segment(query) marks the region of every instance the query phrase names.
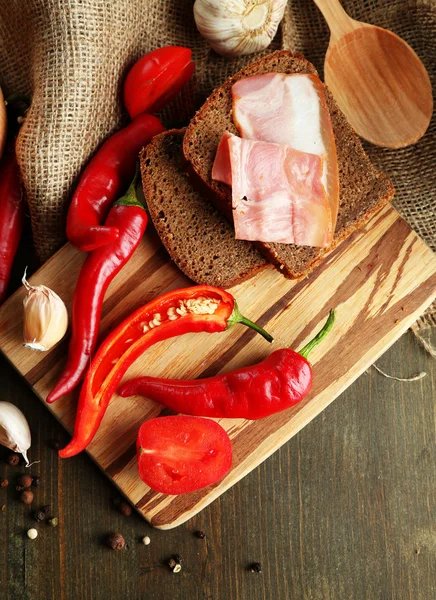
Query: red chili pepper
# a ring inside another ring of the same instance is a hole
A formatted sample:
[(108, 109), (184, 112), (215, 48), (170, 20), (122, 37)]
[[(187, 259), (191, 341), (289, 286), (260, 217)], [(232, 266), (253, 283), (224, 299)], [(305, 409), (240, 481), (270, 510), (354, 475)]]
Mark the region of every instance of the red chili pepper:
[(134, 176), (136, 163), (140, 150), (156, 135), (166, 130), (158, 118), (147, 114), (141, 114), (126, 127), (114, 134), (106, 140), (85, 168), (71, 202), (67, 217), (67, 236), (71, 243), (83, 251), (89, 251), (111, 242), (119, 237), (119, 228), (114, 224), (107, 224), (101, 225), (114, 201), (121, 195)]
[(124, 103), (132, 119), (142, 112), (157, 113), (174, 98), (191, 78), (196, 66), (191, 61), (192, 51), (187, 48), (175, 46), (167, 46), (155, 50), (145, 55), (138, 60), (129, 71), (126, 77), (124, 85)]
[(251, 420), (259, 419), (284, 410), (299, 402), (309, 393), (312, 383), (312, 370), (307, 358), (311, 350), (322, 340), (332, 327), (334, 322), (334, 311), (332, 310), (323, 328), (314, 339), (298, 353), (290, 349), (281, 349), (273, 352), (263, 361), (256, 365), (243, 368), (214, 377), (190, 381), (186, 380), (172, 380), (149, 377), (135, 378), (125, 383), (118, 392), (122, 397), (138, 395), (152, 399), (175, 411), (194, 416), (240, 418)]
[(207, 332), (211, 333), (224, 331), (236, 323), (241, 323), (254, 329), (269, 341), (273, 338), (259, 326), (242, 316), (232, 295), (225, 291), (211, 286), (202, 285), (167, 292), (137, 310), (116, 328), (106, 339), (98, 350), (88, 370), (80, 395), (72, 441), (58, 453), (63, 458), (74, 456), (86, 448), (93, 438), (105, 413), (110, 400), (126, 370), (147, 348), (160, 341), (190, 332)]
[(2, 303), (6, 295), (12, 266), (24, 225), (24, 208), (25, 204), (20, 179), (20, 174), (13, 144), (12, 142), (9, 149), (3, 157), (0, 166), (0, 303)]
[(145, 209), (136, 197), (136, 186), (139, 170), (126, 194), (116, 202), (110, 211), (105, 224), (109, 226), (117, 226), (120, 233), (119, 238), (113, 242), (91, 252), (83, 265), (76, 286), (72, 306), (72, 330), (67, 363), (56, 385), (47, 398), (47, 402), (51, 403), (74, 389), (82, 379), (91, 361), (97, 342), (103, 299), (109, 285), (116, 275), (128, 261), (139, 244), (145, 231), (148, 220)]

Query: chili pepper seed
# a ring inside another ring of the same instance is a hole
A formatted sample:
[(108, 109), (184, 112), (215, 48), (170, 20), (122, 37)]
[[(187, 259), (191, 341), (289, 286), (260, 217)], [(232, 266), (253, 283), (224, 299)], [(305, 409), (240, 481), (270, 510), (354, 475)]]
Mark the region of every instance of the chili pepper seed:
[(48, 520), (48, 524), (52, 527), (57, 527), (59, 522), (57, 517), (54, 517)]
[(180, 572), (182, 568), (181, 563), (180, 565), (179, 563), (175, 565), (173, 569), (173, 573), (178, 573)]

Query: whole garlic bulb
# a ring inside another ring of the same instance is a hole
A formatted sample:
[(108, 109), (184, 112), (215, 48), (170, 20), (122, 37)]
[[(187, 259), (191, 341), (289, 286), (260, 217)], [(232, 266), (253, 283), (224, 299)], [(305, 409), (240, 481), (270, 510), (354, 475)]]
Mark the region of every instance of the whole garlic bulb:
[(197, 27), (202, 36), (209, 41), (212, 48), (219, 54), (230, 57), (250, 54), (265, 49), (271, 42), (283, 17), (287, 0), (196, 0), (194, 6), (194, 16)]
[(68, 328), (68, 315), (66, 307), (61, 298), (53, 291), (44, 285), (32, 286), (27, 282), (25, 273), (22, 282), (28, 292), (23, 300), (24, 312), (23, 335), (25, 346), (34, 350), (45, 351), (49, 350), (63, 338)]

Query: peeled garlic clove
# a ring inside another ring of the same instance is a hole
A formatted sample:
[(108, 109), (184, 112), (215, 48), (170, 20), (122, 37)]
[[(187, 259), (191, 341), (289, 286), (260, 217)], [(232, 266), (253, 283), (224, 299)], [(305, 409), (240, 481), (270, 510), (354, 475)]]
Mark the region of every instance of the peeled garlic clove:
[(224, 56), (237, 56), (249, 54), (263, 50), (268, 47), (276, 33), (279, 24), (282, 19), (287, 2), (286, 0), (196, 0), (194, 6), (194, 17), (198, 30), (216, 52)]
[(27, 451), (30, 447), (31, 443), (31, 435), (27, 420), (22, 412), (14, 405), (8, 402), (0, 401), (0, 444), (15, 452), (21, 453), (26, 461), (26, 466), (30, 464), (27, 457)]
[(28, 347), (35, 350), (46, 351), (50, 349), (62, 339), (67, 331), (68, 323), (68, 314), (65, 304), (57, 294), (44, 285), (32, 286), (28, 283), (25, 274), (22, 281), (27, 290), (27, 294), (23, 300), (24, 310), (24, 324), (23, 328), (24, 346)]

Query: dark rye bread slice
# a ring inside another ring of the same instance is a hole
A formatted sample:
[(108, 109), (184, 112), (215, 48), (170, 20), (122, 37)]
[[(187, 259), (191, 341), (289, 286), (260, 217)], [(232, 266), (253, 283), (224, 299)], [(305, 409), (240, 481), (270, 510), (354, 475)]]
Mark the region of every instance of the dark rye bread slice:
[[(327, 88), (325, 88), (327, 104), (329, 109), (336, 141), (340, 184), (340, 198), (338, 219), (333, 244), (327, 249), (270, 243), (257, 243), (260, 250), (268, 259), (281, 269), (284, 275), (289, 278), (298, 278), (308, 274), (322, 259), (325, 254), (363, 224), (393, 197), (394, 189), (388, 178), (374, 167), (365, 153), (359, 140)], [(238, 134), (232, 118), (232, 108), (231, 87), (238, 80), (245, 77), (272, 72), (291, 74), (296, 73), (317, 73), (313, 65), (299, 55), (294, 55), (288, 51), (277, 51), (247, 66), (214, 91), (195, 115), (187, 129), (184, 139), (183, 148), (184, 156), (199, 185), (209, 188), (209, 199), (233, 222), (232, 214), (231, 189), (224, 184), (212, 180), (211, 172), (218, 144), (225, 130)]]
[(178, 267), (194, 282), (228, 288), (251, 277), (268, 264), (263, 256), (248, 242), (235, 240), (233, 228), (224, 216), (198, 192), (193, 188), (183, 168), (182, 142), (185, 130), (172, 130), (154, 137), (151, 143), (142, 151), (140, 159), (143, 188), (148, 209), (157, 232), (169, 254)]

